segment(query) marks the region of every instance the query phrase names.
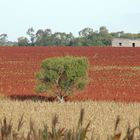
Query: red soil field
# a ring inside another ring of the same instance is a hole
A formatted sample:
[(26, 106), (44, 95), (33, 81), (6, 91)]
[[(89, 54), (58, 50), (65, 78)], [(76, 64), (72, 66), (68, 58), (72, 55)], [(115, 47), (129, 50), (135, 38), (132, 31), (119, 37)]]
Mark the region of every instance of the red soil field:
[(36, 83), (35, 74), (40, 68), (41, 61), (47, 58), (52, 57), (69, 55), (76, 56), (86, 56), (89, 60), (90, 64), (89, 71), (89, 83), (85, 90), (74, 93), (74, 96), (70, 97), (70, 100), (87, 100), (85, 99), (94, 100), (106, 100), (129, 101), (140, 101), (140, 48), (129, 48), (97, 47), (0, 47), (0, 94), (8, 96), (28, 97), (37, 95), (34, 90)]

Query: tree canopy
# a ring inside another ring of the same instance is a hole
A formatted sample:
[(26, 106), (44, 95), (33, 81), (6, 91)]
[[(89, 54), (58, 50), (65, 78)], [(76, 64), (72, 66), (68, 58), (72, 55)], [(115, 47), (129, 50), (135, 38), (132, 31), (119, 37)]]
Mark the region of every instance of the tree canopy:
[(37, 74), (37, 78), (38, 82), (37, 87), (37, 92), (53, 92), (56, 96), (59, 101), (63, 101), (64, 98), (68, 96), (72, 93), (74, 89), (83, 89), (87, 83), (88, 77), (87, 71), (88, 69), (88, 60), (84, 57), (73, 57), (67, 56), (65, 57), (60, 57), (50, 58), (43, 61), (41, 65), (41, 69)]

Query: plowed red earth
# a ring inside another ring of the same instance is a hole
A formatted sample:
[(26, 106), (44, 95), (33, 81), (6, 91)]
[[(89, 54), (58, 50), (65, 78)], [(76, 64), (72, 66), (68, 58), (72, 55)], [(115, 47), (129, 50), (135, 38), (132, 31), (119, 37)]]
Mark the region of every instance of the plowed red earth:
[(79, 91), (70, 98), (73, 100), (84, 100), (88, 99), (93, 100), (108, 100), (131, 101), (140, 101), (140, 48), (115, 48), (109, 47), (105, 48), (89, 47), (0, 47), (0, 93), (9, 96), (28, 97), (33, 96), (37, 96), (34, 90), (36, 81), (35, 78), (35, 73), (39, 70), (42, 59), (43, 60), (46, 58), (52, 57), (69, 55), (78, 56), (86, 56), (89, 60), (90, 64), (89, 71), (89, 76), (90, 80), (88, 85), (84, 91)]

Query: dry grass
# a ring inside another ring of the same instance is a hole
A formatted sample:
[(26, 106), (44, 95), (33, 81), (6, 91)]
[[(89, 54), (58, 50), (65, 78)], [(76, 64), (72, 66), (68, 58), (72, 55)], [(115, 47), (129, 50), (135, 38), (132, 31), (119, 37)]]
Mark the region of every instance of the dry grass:
[(79, 118), (80, 111), (83, 107), (85, 110), (84, 124), (87, 124), (91, 119), (91, 124), (90, 129), (94, 131), (95, 136), (100, 138), (102, 140), (106, 140), (108, 135), (112, 135), (114, 133), (114, 129), (115, 121), (118, 115), (120, 116), (121, 120), (119, 126), (118, 133), (120, 130), (123, 134), (122, 137), (124, 137), (126, 133), (127, 127), (129, 122), (130, 126), (134, 127), (138, 125), (139, 121), (140, 111), (140, 104), (136, 103), (131, 103), (127, 104), (123, 103), (107, 102), (94, 102), (90, 101), (86, 102), (79, 102), (75, 103), (69, 102), (61, 104), (59, 103), (38, 102), (28, 101), (12, 101), (8, 99), (1, 99), (0, 102), (0, 119), (2, 119), (6, 116), (9, 121), (12, 117), (13, 127), (16, 129), (18, 125), (19, 119), (22, 114), (24, 114), (24, 121), (25, 121), (21, 131), (28, 132), (29, 128), (29, 124), (31, 117), (34, 122), (36, 128), (42, 128), (44, 122), (48, 124), (49, 127), (51, 127), (51, 122), (52, 118), (56, 113), (59, 117), (59, 123), (58, 127), (73, 128), (77, 122)]

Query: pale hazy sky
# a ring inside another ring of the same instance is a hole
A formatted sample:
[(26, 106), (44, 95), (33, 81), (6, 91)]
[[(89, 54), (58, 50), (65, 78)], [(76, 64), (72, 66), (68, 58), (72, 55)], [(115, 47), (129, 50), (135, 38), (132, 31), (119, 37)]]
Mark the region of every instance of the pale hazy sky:
[(132, 32), (136, 33), (140, 32), (140, 0), (0, 0), (0, 34), (4, 33), (8, 33), (8, 40), (16, 40), (20, 36), (26, 36), (26, 32), (28, 28), (32, 27), (36, 30), (41, 29), (51, 28), (53, 32), (59, 31), (68, 33), (71, 32), (75, 35), (82, 29), (85, 27), (90, 27), (94, 29), (94, 30), (98, 30), (99, 27), (103, 25), (107, 27), (110, 32), (115, 31), (120, 31), (122, 30), (126, 32)]

